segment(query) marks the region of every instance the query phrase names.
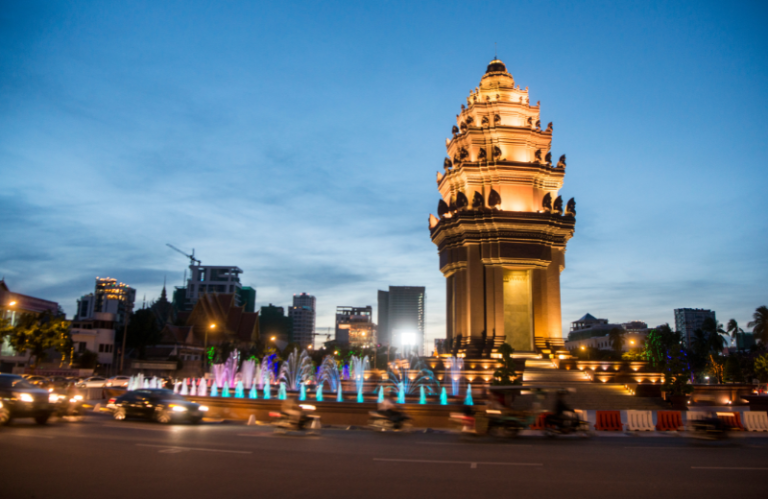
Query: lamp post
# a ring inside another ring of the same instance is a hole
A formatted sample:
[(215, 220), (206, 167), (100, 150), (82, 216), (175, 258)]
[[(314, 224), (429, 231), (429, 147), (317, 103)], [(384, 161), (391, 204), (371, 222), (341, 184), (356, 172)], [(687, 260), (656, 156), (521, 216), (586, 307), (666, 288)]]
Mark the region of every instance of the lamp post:
[(204, 340), (204, 350), (202, 358), (203, 376), (204, 376), (207, 369), (207, 339), (209, 330), (213, 331), (216, 327), (216, 323), (211, 323), (205, 331)]
[(127, 329), (130, 316), (132, 309), (132, 304), (128, 304), (126, 299), (125, 315), (124, 320), (124, 327), (122, 343), (122, 347), (120, 361), (120, 374), (122, 374), (124, 369), (124, 360), (126, 345), (127, 333)]

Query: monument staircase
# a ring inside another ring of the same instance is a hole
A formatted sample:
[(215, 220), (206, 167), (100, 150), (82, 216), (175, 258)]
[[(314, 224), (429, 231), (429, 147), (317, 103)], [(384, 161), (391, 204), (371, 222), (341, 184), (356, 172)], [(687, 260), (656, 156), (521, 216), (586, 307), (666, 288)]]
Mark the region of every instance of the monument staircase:
[(662, 410), (670, 408), (662, 399), (650, 397), (638, 397), (630, 395), (625, 389), (623, 384), (609, 383), (597, 383), (590, 381), (583, 372), (575, 370), (560, 370), (548, 359), (527, 359), (523, 376), (523, 385), (550, 388), (561, 388), (574, 389), (576, 393), (571, 393), (567, 398), (567, 403), (575, 409), (590, 410)]

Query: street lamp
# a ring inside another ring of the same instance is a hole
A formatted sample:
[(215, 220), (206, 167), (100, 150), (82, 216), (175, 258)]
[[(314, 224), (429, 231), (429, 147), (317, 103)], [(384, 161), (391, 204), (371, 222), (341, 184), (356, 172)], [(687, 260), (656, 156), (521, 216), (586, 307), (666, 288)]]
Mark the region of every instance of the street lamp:
[(209, 328), (205, 330), (204, 341), (204, 350), (202, 358), (203, 374), (204, 376), (206, 371), (207, 366), (206, 362), (207, 352), (207, 343), (208, 331), (211, 330), (213, 331), (216, 327), (216, 323), (210, 323)]
[(276, 338), (277, 337), (273, 336), (269, 339), (274, 342), (276, 339)]

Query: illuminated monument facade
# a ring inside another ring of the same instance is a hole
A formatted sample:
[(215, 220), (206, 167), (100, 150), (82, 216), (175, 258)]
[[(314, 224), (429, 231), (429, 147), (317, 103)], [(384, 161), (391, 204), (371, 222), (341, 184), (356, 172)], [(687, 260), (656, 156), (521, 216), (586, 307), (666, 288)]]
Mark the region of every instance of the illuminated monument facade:
[(438, 205), (438, 217), (430, 215), (431, 238), (438, 248), (440, 268), (447, 280), (447, 350), (468, 357), (486, 357), (503, 342), (509, 343), (517, 353), (542, 351), (554, 353), (563, 348), (560, 297), (560, 274), (564, 269), (566, 244), (573, 235), (575, 224), (575, 203), (572, 198), (565, 206), (558, 192), (562, 186), (566, 168), (564, 155), (554, 164), (550, 152), (553, 128), (551, 123), (543, 130), (540, 121), (540, 104), (530, 105), (528, 89), (521, 90), (500, 60), (492, 60), (478, 88), (471, 92), (457, 119), (452, 138), (446, 140), (448, 156), (444, 162), (444, 173), (437, 173), (437, 185), (442, 198)]

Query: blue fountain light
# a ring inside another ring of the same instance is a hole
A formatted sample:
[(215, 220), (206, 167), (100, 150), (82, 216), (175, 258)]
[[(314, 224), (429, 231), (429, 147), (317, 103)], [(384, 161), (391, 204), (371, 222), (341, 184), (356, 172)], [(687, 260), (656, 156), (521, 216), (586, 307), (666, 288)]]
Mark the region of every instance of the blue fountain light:
[(230, 397), (230, 390), (228, 381), (225, 381), (223, 387), (221, 396), (224, 397)]
[(254, 383), (250, 389), (249, 392), (249, 399), (258, 399), (258, 390)]
[(472, 390), (471, 383), (469, 383), (467, 387), (467, 391), (466, 396), (464, 401), (464, 405), (473, 406)]
[(244, 398), (244, 389), (243, 382), (239, 380), (236, 384), (235, 391), (235, 398)]
[(339, 383), (337, 387), (337, 402), (343, 402), (343, 398), (342, 391), (341, 383)]
[(441, 391), (440, 400), (440, 405), (447, 405), (447, 395), (445, 387), (443, 387)]
[(263, 397), (266, 401), (271, 399), (271, 384), (269, 383), (265, 383), (263, 390)]
[(405, 402), (405, 389), (404, 385), (401, 381), (399, 384), (398, 382), (398, 404), (404, 404)]
[(218, 395), (218, 387), (215, 380), (214, 379), (211, 389), (210, 397), (217, 397)]
[(427, 403), (426, 398), (424, 387), (425, 386), (420, 386), (420, 395), (419, 404), (423, 404), (422, 405)]
[(362, 387), (361, 386), (358, 390), (357, 397), (357, 402), (360, 403), (364, 402)]
[(382, 403), (384, 399), (384, 387), (380, 385), (379, 389), (377, 402), (380, 403)]
[(286, 391), (286, 387), (285, 382), (281, 382), (279, 386), (278, 397), (279, 400), (286, 400), (287, 396)]
[(321, 402), (323, 401), (323, 384), (322, 382), (318, 384), (315, 395), (316, 395), (316, 401)]
[(304, 383), (300, 383), (300, 391), (299, 400), (301, 401), (305, 401), (306, 399), (306, 386)]

